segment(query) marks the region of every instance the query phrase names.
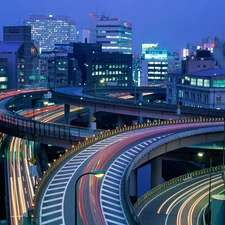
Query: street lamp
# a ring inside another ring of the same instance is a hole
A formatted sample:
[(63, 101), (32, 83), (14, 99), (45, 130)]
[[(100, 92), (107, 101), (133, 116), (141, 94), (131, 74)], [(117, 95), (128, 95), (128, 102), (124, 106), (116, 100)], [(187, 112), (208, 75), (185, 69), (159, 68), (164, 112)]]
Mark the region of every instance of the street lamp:
[(209, 185), (209, 193), (208, 198), (209, 196), (208, 201), (208, 213), (207, 220), (207, 224), (210, 225), (210, 218), (209, 214), (210, 208), (211, 192), (211, 183), (212, 177), (211, 179), (212, 173), (212, 158), (210, 154), (209, 153), (205, 153), (201, 152), (197, 154), (199, 155), (197, 156), (201, 157), (205, 154), (209, 155), (209, 166), (210, 170)]
[(77, 210), (78, 206), (77, 201), (77, 185), (80, 179), (84, 176), (89, 175), (93, 175), (99, 179), (100, 178), (104, 176), (105, 172), (100, 170), (95, 170), (97, 171), (88, 172), (80, 175), (76, 181), (75, 184), (75, 225), (79, 224), (77, 222)]

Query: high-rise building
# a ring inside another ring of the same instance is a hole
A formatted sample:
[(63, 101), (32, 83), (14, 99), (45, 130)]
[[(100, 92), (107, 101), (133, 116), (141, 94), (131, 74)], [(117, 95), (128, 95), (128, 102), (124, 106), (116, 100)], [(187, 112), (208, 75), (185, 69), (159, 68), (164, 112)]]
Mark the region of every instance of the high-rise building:
[(102, 44), (102, 48), (103, 52), (119, 52), (131, 54), (132, 52), (132, 24), (125, 21), (123, 21), (118, 18), (110, 18), (106, 16), (101, 16), (93, 14), (90, 14), (90, 43), (97, 43)]
[(181, 70), (181, 52), (168, 52), (168, 73), (178, 71), (176, 70)]
[(68, 85), (68, 54), (65, 52), (54, 51), (50, 52), (46, 52), (40, 55), (39, 63), (39, 67), (40, 85), (43, 87), (54, 88), (66, 86)]
[(31, 27), (27, 26), (7, 26), (3, 28), (3, 42), (0, 43), (0, 58), (7, 59), (7, 79), (3, 78), (2, 82), (7, 82), (5, 86), (0, 87), (0, 89), (13, 89), (28, 86), (39, 87), (38, 66), (38, 50), (35, 45), (31, 40)]
[(142, 44), (142, 50), (141, 71), (141, 82), (140, 80), (141, 85), (161, 84), (162, 83), (166, 81), (168, 70), (168, 56), (167, 52), (168, 51), (163, 48), (159, 48), (158, 43), (156, 44)]
[(47, 15), (49, 16), (41, 15), (30, 15), (30, 18), (24, 20), (24, 25), (31, 26), (31, 29), (32, 39), (38, 42), (40, 52), (43, 51), (50, 51), (54, 49), (54, 44), (67, 44), (71, 42), (75, 42), (77, 34), (76, 33), (76, 23), (75, 21), (71, 21), (69, 16), (59, 16)]
[[(128, 86), (132, 85), (132, 54), (125, 54), (117, 52), (113, 53), (107, 52), (102, 52), (102, 48), (101, 44), (93, 43), (73, 43), (73, 53), (68, 55), (70, 56), (68, 61), (70, 70), (69, 72), (68, 83), (77, 85), (77, 81), (78, 82), (83, 85), (92, 86), (105, 86), (109, 85)], [(77, 64), (77, 67), (74, 71), (72, 64)]]

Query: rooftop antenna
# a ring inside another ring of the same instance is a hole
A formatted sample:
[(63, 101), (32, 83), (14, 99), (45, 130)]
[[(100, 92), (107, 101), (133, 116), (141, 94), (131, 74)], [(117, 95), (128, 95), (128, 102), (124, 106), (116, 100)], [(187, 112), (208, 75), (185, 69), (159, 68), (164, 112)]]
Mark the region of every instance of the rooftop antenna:
[(98, 15), (98, 5), (96, 8), (96, 15)]

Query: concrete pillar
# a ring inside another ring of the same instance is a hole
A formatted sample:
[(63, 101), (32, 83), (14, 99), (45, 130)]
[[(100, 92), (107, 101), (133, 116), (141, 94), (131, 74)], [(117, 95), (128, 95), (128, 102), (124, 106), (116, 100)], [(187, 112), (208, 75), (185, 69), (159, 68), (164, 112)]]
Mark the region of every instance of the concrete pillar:
[(143, 118), (144, 117), (140, 116), (138, 118), (138, 123), (141, 124), (143, 123)]
[(122, 115), (118, 115), (118, 120), (117, 124), (118, 128), (122, 128), (125, 124), (124, 123), (123, 116)]
[[(88, 127), (91, 128), (92, 128), (92, 124), (93, 120), (92, 119), (94, 116), (94, 111), (92, 109), (88, 109)], [(96, 122), (96, 121), (95, 120), (95, 122)]]
[(64, 113), (64, 118), (65, 124), (70, 124), (70, 105), (66, 104), (64, 104), (64, 111), (65, 115)]
[(151, 189), (161, 184), (162, 180), (162, 156), (159, 156), (151, 160)]
[[(143, 100), (143, 93), (138, 93), (137, 96), (138, 96), (139, 104), (140, 106), (142, 104)], [(139, 112), (138, 121), (139, 124), (142, 124), (143, 122), (143, 118), (144, 117), (140, 116), (140, 112)], [(138, 110), (140, 111), (140, 109)]]
[(225, 218), (224, 214), (225, 210), (225, 196), (223, 195), (214, 195), (212, 196), (211, 209), (211, 220), (210, 224), (215, 225), (225, 225)]
[(45, 144), (40, 144), (40, 153), (39, 157), (40, 161), (40, 165), (42, 169), (42, 171), (47, 171), (48, 167), (48, 152), (47, 154), (48, 146)]
[(129, 181), (129, 192), (130, 198), (132, 203), (135, 203), (137, 200), (137, 169), (133, 170), (132, 170), (130, 174)]
[(138, 93), (138, 99), (141, 103), (143, 100), (143, 94), (142, 93)]

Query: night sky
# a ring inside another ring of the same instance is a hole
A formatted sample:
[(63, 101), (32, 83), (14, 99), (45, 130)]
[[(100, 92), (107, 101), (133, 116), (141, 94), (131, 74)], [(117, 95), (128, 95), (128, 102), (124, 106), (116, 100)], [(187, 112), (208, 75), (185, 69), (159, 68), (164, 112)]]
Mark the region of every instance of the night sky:
[(88, 28), (89, 22), (89, 14), (94, 13), (103, 14), (112, 18), (117, 18), (132, 23), (133, 29), (133, 53), (141, 53), (141, 43), (159, 43), (159, 45), (166, 48), (171, 51), (179, 50), (185, 47), (187, 42), (201, 42), (202, 38), (210, 36), (224, 38), (225, 24), (225, 0), (111, 0), (61, 0), (1, 0), (0, 25), (0, 39), (2, 39), (2, 26), (21, 25), (24, 18), (28, 18), (30, 14), (53, 15), (70, 15), (70, 18), (77, 21), (78, 29)]

